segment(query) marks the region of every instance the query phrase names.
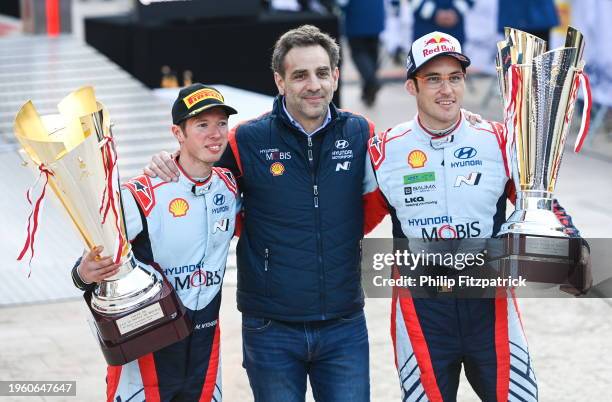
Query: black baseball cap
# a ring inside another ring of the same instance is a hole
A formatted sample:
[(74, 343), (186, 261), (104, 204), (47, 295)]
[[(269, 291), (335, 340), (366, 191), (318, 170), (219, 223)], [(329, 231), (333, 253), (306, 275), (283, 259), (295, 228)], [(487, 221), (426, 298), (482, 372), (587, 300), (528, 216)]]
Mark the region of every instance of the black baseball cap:
[(216, 107), (220, 107), (224, 109), (228, 115), (237, 114), (237, 110), (230, 106), (224, 103), (224, 98), (218, 90), (212, 87), (206, 86), (200, 83), (195, 83), (180, 90), (178, 96), (173, 105), (172, 110), (172, 116), (173, 124), (178, 124), (185, 120), (194, 116), (206, 110)]

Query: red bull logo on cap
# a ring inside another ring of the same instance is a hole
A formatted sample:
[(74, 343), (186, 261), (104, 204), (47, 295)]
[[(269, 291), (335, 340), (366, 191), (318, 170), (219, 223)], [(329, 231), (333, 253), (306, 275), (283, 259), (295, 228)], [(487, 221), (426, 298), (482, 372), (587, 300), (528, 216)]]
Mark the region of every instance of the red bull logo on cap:
[(433, 37), (429, 39), (425, 42), (425, 46), (427, 46), (433, 44), (448, 43), (450, 42), (447, 38), (438, 36), (439, 37)]
[(423, 52), (423, 57), (427, 57), (433, 54), (444, 52), (456, 52), (458, 51), (448, 38), (438, 35), (439, 36), (434, 36), (426, 40), (424, 45)]

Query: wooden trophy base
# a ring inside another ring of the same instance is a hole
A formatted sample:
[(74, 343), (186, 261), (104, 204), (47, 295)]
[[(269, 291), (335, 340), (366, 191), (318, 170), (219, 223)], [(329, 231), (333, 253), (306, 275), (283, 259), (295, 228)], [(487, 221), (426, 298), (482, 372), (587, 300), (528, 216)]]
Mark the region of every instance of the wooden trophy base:
[(149, 302), (134, 309), (118, 314), (108, 315), (102, 314), (91, 307), (91, 292), (85, 292), (84, 297), (93, 316), (100, 345), (106, 362), (110, 365), (122, 365), (181, 340), (188, 336), (192, 329), (191, 322), (184, 307), (170, 283), (164, 278), (161, 291)]
[(521, 276), (529, 282), (534, 282), (556, 284), (581, 284), (583, 280), (583, 272), (576, 268), (581, 253), (582, 239), (578, 238), (562, 238), (509, 233), (501, 236), (499, 240), (503, 242), (503, 254), (498, 256), (500, 263), (500, 276)]

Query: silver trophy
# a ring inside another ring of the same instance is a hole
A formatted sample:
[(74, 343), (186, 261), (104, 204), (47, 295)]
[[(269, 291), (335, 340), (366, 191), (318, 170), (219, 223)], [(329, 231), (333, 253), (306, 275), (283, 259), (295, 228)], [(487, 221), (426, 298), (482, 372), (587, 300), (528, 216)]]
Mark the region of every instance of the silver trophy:
[(513, 239), (509, 253), (514, 259), (550, 263), (559, 263), (571, 267), (577, 258), (578, 244), (559, 221), (553, 211), (554, 191), (578, 91), (581, 85), (585, 94), (585, 106), (582, 123), (575, 146), (576, 153), (580, 150), (588, 129), (588, 112), (590, 108), (590, 92), (582, 58), (584, 43), (582, 33), (570, 27), (567, 34), (565, 47), (546, 51), (546, 42), (530, 34), (511, 28), (505, 28), (505, 40), (498, 43), (497, 66), (499, 83), (504, 102), (504, 123), (507, 136), (507, 146), (505, 150), (516, 192), (516, 208), (499, 232), (499, 236)]

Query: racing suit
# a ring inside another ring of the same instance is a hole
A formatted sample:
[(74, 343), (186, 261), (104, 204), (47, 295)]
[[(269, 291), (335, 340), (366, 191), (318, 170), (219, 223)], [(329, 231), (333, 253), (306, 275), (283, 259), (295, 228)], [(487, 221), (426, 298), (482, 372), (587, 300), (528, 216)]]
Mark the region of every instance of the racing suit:
[[(132, 241), (132, 249), (137, 260), (158, 268), (145, 267), (159, 276), (163, 273), (175, 288), (193, 324), (193, 331), (187, 338), (121, 366), (109, 366), (107, 372), (107, 402), (144, 401), (221, 401), (221, 379), (219, 315), (221, 291), (229, 245), (234, 232), (237, 204), (237, 185), (232, 175), (227, 169), (213, 168), (212, 174), (204, 182), (196, 182), (182, 171), (178, 182), (166, 182), (141, 175), (124, 184), (122, 191), (123, 207), (128, 238)], [(75, 284), (84, 291), (94, 287), (82, 281), (74, 267), (73, 274)]]
[[(463, 115), (452, 130), (443, 136), (436, 136), (421, 125), (417, 117), (371, 139), (369, 149), (380, 188), (386, 198), (393, 222), (393, 237), (435, 241), (439, 239), (490, 238), (498, 232), (506, 217), (506, 200), (515, 196), (504, 151), (506, 143), (501, 124), (488, 122), (472, 125)], [(455, 401), (462, 362), (469, 382), (483, 401), (537, 401), (537, 385), (517, 305), (512, 292), (501, 293), (501, 297), (472, 299), (451, 297), (417, 298), (396, 288), (392, 299), (391, 333), (395, 351), (395, 357), (404, 401)], [(575, 229), (561, 208), (557, 206), (557, 216), (565, 226)]]

